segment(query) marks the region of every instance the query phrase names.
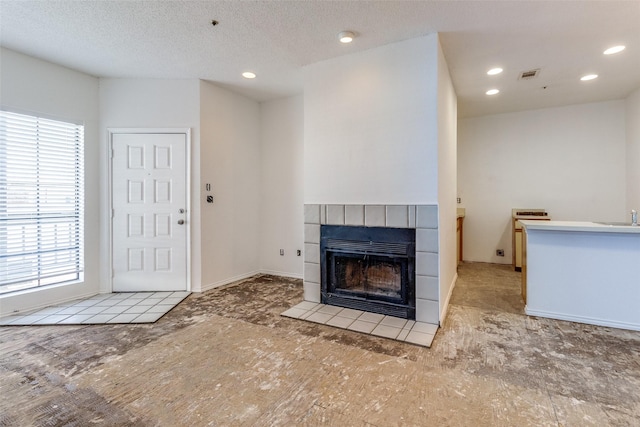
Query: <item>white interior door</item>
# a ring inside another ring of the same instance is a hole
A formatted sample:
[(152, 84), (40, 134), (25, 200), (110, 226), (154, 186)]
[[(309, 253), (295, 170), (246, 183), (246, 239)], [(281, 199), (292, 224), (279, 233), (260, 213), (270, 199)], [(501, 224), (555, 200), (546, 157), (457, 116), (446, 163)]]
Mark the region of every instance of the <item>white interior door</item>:
[(147, 291), (188, 291), (187, 274), (187, 178), (186, 154), (187, 135), (176, 133), (112, 133), (112, 257), (113, 267), (112, 288), (114, 292)]

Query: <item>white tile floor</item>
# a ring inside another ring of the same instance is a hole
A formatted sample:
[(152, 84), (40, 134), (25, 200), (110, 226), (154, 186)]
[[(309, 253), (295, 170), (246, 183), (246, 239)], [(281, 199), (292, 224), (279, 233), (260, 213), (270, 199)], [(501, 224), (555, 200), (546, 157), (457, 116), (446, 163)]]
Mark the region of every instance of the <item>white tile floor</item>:
[(381, 337), (410, 343), (430, 348), (438, 328), (437, 325), (425, 323), (389, 316), (357, 310), (304, 301), (282, 313), (282, 316), (313, 322)]
[(0, 318), (0, 326), (35, 325), (112, 324), (117, 323), (154, 323), (188, 296), (191, 292), (135, 292), (133, 293), (121, 293), (101, 294), (88, 298), (45, 308), (29, 313)]

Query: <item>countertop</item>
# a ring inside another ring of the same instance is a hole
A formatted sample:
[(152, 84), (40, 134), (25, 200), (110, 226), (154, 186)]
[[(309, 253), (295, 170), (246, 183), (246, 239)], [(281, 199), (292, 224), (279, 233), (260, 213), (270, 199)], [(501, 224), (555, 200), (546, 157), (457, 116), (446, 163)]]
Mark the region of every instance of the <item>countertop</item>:
[(550, 220), (551, 217), (547, 215), (514, 215), (513, 218), (519, 221), (526, 220)]
[(554, 231), (579, 232), (612, 233), (619, 233), (636, 234), (640, 235), (640, 226), (630, 226), (608, 225), (591, 222), (569, 221), (547, 221), (521, 220), (520, 221), (527, 230)]

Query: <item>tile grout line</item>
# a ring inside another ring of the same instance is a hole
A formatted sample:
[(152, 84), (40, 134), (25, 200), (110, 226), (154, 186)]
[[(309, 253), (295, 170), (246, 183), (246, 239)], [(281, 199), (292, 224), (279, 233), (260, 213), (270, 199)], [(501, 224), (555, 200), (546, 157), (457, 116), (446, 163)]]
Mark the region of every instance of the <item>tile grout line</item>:
[[(352, 309), (343, 308), (324, 321), (308, 320), (313, 313), (330, 314), (319, 311), (327, 307), (335, 307), (319, 303), (315, 303), (310, 309), (302, 309), (297, 306), (304, 304), (308, 307), (308, 302), (304, 301), (290, 308), (297, 308), (305, 311), (301, 315), (297, 316), (285, 314), (288, 310), (280, 315), (299, 320), (303, 320), (336, 328), (361, 333), (368, 335), (417, 345), (429, 348), (430, 347), (437, 332), (437, 325), (433, 325), (436, 329), (434, 333), (416, 330), (423, 327), (416, 325), (431, 325), (431, 324), (409, 320), (404, 324), (402, 328), (396, 328), (401, 330), (395, 338), (391, 338), (387, 336), (372, 333), (382, 322), (387, 317), (394, 317), (384, 315), (375, 322), (371, 322), (360, 317), (367, 315), (371, 316), (373, 313), (364, 312), (360, 310), (355, 310), (361, 313), (355, 318), (349, 318), (353, 320), (348, 325), (344, 327), (333, 324), (329, 324), (330, 321), (337, 317), (345, 318), (339, 314), (347, 310), (354, 310)], [(355, 329), (349, 329), (358, 320), (363, 322), (370, 323), (374, 325), (370, 332), (365, 332)], [(420, 340), (420, 336), (428, 337), (428, 344)], [(407, 339), (412, 333), (413, 331), (412, 340)], [(403, 338), (399, 338), (405, 332)], [(411, 326), (407, 327), (410, 322)], [(387, 326), (394, 327), (389, 325), (382, 325)]]
[[(105, 324), (124, 314), (136, 315), (124, 323), (153, 323), (170, 311), (191, 294), (185, 291), (164, 291), (162, 292), (134, 292), (126, 296), (122, 293), (108, 294), (103, 294), (76, 301), (73, 304), (49, 307), (21, 315), (9, 316), (0, 320), (0, 326), (19, 326), (68, 325)], [(143, 311), (136, 313), (125, 313), (136, 307), (147, 307)], [(116, 307), (125, 308), (119, 313), (105, 313), (105, 311), (112, 310)], [(54, 316), (66, 316), (63, 318), (46, 322), (42, 320)], [(90, 316), (76, 322), (66, 322), (77, 315), (81, 319), (85, 316)], [(87, 310), (93, 311), (99, 307), (100, 311), (96, 313), (82, 313)], [(159, 306), (165, 306), (161, 311), (150, 311)], [(77, 312), (60, 314), (61, 311), (78, 310)], [(137, 321), (137, 319), (146, 315), (149, 320)], [(126, 301), (137, 301), (133, 304), (122, 304)], [(144, 303), (154, 299), (153, 304), (149, 305)], [(161, 304), (170, 299), (174, 301), (167, 304)], [(106, 320), (97, 321), (104, 318), (109, 315), (113, 315)], [(140, 296), (144, 294), (145, 298), (133, 298), (136, 296)], [(94, 305), (86, 303), (90, 301), (95, 301)], [(99, 305), (110, 301), (112, 303), (105, 305)], [(90, 320), (96, 318), (95, 323)], [(52, 311), (56, 307), (60, 309)]]

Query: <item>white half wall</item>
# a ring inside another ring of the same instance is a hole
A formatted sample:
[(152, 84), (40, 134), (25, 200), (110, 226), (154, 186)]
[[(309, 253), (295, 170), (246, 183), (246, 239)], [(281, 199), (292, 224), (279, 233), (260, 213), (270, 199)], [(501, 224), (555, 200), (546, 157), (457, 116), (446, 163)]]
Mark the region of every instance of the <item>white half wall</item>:
[(529, 315), (640, 331), (640, 312), (637, 305), (640, 300), (640, 289), (637, 284), (640, 273), (640, 234), (634, 233), (572, 231), (570, 227), (560, 227), (565, 229), (556, 231), (552, 228), (547, 230), (527, 229), (527, 298), (525, 313)]
[(627, 97), (626, 102), (626, 173), (627, 171), (626, 182), (627, 189), (626, 196), (626, 201), (627, 211), (629, 212), (633, 209), (640, 211), (640, 88)]
[[(303, 236), (303, 227), (304, 219), (303, 210), (304, 174), (303, 170), (304, 118), (304, 102), (301, 96), (260, 103), (261, 169), (260, 185), (261, 189), (260, 240), (260, 272), (302, 278), (303, 268), (303, 256), (297, 256), (296, 250), (304, 251)], [(284, 256), (280, 255), (279, 249), (284, 249)]]
[[(260, 268), (259, 255), (261, 192), (260, 108), (258, 102), (201, 80), (200, 85), (200, 117), (201, 133), (200, 160), (201, 170), (199, 196), (202, 200), (201, 221), (202, 291), (256, 274)], [(210, 204), (203, 201), (208, 194), (213, 195), (214, 202)], [(211, 192), (207, 193), (204, 186), (211, 183)]]
[(0, 100), (3, 109), (14, 112), (83, 123), (85, 128), (85, 250), (84, 258), (85, 270), (83, 282), (15, 293), (0, 297), (0, 315), (5, 315), (17, 311), (22, 312), (98, 293), (100, 288), (99, 259), (99, 220), (101, 205), (99, 194), (99, 162), (98, 111), (98, 79), (88, 75), (0, 47)]
[(436, 204), (438, 187), (437, 104), (437, 68), (438, 40), (437, 33), (423, 37), (407, 40), (309, 65), (304, 70), (304, 177), (304, 202), (308, 204)]
[[(512, 259), (511, 226), (511, 208), (545, 208), (555, 220), (594, 221), (623, 221), (629, 218), (625, 204), (627, 177), (625, 173), (625, 148), (627, 144), (625, 136), (625, 101), (620, 100), (463, 119), (458, 122), (458, 194), (466, 211), (464, 226), (464, 260), (510, 264)], [(504, 249), (505, 257), (496, 257), (496, 249)]]
[(156, 79), (121, 79), (101, 78), (100, 83), (100, 109), (101, 169), (101, 192), (104, 209), (101, 210), (102, 272), (104, 278), (101, 292), (110, 292), (109, 229), (110, 218), (107, 211), (109, 197), (108, 188), (108, 128), (191, 128), (191, 210), (190, 214), (191, 230), (191, 290), (199, 291), (201, 281), (200, 274), (200, 209), (199, 205), (200, 199), (199, 187), (200, 165), (199, 81), (194, 79), (186, 80)]

